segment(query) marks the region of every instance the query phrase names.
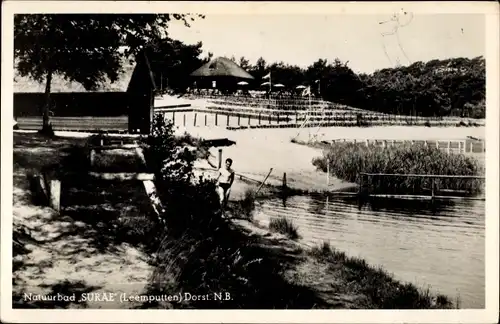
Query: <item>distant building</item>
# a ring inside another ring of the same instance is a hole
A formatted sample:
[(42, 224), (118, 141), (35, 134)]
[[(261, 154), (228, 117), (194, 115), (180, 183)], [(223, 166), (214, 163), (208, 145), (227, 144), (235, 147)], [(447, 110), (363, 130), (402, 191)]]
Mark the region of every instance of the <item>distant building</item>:
[(234, 62), (229, 59), (222, 57), (218, 57), (205, 64), (190, 74), (197, 86), (197, 87), (203, 89), (210, 89), (214, 88), (227, 90), (231, 91), (236, 90), (238, 81), (251, 81), (255, 78)]
[[(107, 117), (128, 116), (128, 132), (134, 132), (138, 130), (142, 133), (149, 133), (153, 110), (154, 96), (156, 87), (151, 69), (145, 55), (138, 55), (134, 62), (124, 61), (123, 66), (123, 71), (115, 82), (108, 80), (99, 85), (96, 90), (88, 91), (80, 83), (68, 81), (62, 75), (53, 74), (51, 85), (51, 115), (63, 117)], [(42, 115), (42, 108), (45, 103), (45, 82), (37, 82), (27, 77), (21, 77), (15, 68), (14, 77), (14, 117), (33, 117)]]

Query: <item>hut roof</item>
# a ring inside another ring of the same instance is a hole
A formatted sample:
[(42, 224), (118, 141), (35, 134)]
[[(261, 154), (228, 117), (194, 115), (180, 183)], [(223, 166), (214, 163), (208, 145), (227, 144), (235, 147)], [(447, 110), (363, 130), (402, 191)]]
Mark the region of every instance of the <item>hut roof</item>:
[(191, 73), (191, 76), (200, 77), (228, 76), (233, 77), (244, 79), (254, 79), (254, 77), (247, 72), (242, 68), (232, 61), (223, 57), (219, 57), (207, 63), (198, 69)]
[[(135, 63), (130, 63), (129, 60), (125, 60), (123, 64), (123, 72), (119, 74), (118, 78), (115, 82), (111, 82), (107, 77), (105, 82), (101, 83), (95, 90), (91, 91), (86, 90), (83, 85), (77, 82), (66, 80), (61, 74), (55, 74), (52, 76), (51, 89), (51, 93), (76, 92), (126, 92), (135, 67)], [(14, 69), (14, 93), (36, 93), (45, 92), (45, 82), (37, 82), (29, 77), (20, 75), (16, 66)]]

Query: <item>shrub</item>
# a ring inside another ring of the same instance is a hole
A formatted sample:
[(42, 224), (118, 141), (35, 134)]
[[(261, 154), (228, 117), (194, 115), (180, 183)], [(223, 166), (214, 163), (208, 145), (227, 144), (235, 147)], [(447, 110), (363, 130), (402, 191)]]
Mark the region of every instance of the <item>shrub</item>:
[(272, 219), (269, 224), (269, 229), (287, 236), (291, 239), (295, 239), (299, 238), (298, 231), (297, 227), (296, 227), (292, 221), (284, 217), (281, 218), (273, 219)]

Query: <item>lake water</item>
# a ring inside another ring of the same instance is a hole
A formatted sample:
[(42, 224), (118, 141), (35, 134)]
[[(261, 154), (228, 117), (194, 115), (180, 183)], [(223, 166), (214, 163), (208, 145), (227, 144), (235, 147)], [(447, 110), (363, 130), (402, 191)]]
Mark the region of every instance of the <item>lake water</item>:
[(327, 241), (334, 247), (352, 256), (359, 256), (374, 266), (380, 265), (397, 279), (411, 282), (422, 288), (430, 287), (431, 291), (447, 295), (454, 300), (458, 295), (461, 303), (460, 308), (485, 308), (485, 257), (484, 247), (485, 201), (462, 201), (431, 203), (411, 201), (378, 201), (360, 206), (356, 200), (337, 197), (316, 196), (292, 196), (285, 201), (278, 198), (261, 202), (255, 213), (255, 219), (266, 225), (270, 219), (285, 216), (292, 220), (298, 226), (299, 234), (306, 243), (312, 245)]

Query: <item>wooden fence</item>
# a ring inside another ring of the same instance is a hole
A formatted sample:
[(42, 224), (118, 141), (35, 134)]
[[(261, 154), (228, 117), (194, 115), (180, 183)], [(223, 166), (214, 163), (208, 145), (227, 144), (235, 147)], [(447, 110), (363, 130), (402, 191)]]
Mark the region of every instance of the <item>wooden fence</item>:
[(443, 175), (409, 174), (364, 173), (358, 173), (359, 184), (358, 195), (366, 197), (398, 198), (421, 199), (458, 199), (485, 200), (485, 194), (485, 176)]
[(449, 153), (485, 153), (485, 142), (481, 140), (473, 140), (469, 139), (463, 140), (442, 140), (444, 139), (436, 140), (410, 140), (364, 139), (335, 139), (328, 141), (322, 141), (323, 143), (328, 144), (341, 143), (345, 142), (368, 146), (372, 145), (378, 147), (388, 147), (402, 145), (422, 145), (439, 149)]

